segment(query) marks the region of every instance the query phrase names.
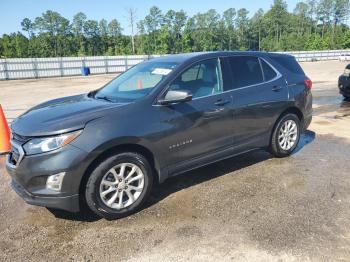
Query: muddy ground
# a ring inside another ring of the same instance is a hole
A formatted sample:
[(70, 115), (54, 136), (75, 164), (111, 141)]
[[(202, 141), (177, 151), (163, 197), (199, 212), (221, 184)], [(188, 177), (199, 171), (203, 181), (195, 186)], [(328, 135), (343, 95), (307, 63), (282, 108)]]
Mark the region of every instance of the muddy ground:
[[(274, 159), (266, 152), (258, 151), (236, 157), (172, 178), (154, 191), (146, 207), (139, 213), (117, 221), (109, 221), (86, 215), (73, 215), (63, 212), (52, 213), (48, 209), (26, 205), (9, 187), (10, 180), (4, 168), (4, 161), (0, 159), (0, 261), (65, 261), (69, 260), (88, 261), (104, 260), (157, 261), (200, 261), (213, 260), (230, 261), (350, 261), (350, 103), (343, 100), (337, 89), (337, 77), (343, 70), (346, 64), (334, 61), (301, 64), (314, 82), (314, 119), (309, 129), (303, 136), (295, 154), (286, 159)], [(0, 100), (10, 121), (31, 106), (51, 98), (83, 92), (97, 88), (113, 76), (100, 76), (35, 80), (7, 81), (0, 82)]]

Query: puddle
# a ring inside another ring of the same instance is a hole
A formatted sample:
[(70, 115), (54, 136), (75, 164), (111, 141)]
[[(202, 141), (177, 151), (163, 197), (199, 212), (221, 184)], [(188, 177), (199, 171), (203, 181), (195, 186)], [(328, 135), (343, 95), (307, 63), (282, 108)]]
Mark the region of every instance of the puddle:
[(350, 112), (349, 114), (337, 115), (333, 117), (336, 119), (340, 119), (345, 118), (350, 116)]
[(324, 97), (324, 99), (314, 99), (313, 115), (317, 116), (323, 114), (334, 113), (334, 114), (333, 118), (337, 119), (346, 117), (350, 115), (350, 102), (345, 100), (340, 96), (335, 97), (328, 96), (330, 97)]

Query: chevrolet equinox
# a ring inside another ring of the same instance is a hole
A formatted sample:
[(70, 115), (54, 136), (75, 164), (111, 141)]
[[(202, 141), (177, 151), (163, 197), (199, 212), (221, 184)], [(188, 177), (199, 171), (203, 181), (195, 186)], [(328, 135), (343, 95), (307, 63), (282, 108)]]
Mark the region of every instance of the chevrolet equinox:
[(114, 79), (101, 88), (90, 93), (51, 100), (34, 107), (13, 121), (11, 125), (11, 152), (7, 155), (6, 166), (12, 178), (11, 186), (27, 203), (78, 213), (85, 205), (98, 215), (110, 219), (120, 218), (135, 212), (144, 204), (151, 191), (153, 184), (187, 171), (246, 152), (257, 149), (267, 149), (276, 157), (288, 157), (297, 146), (301, 134), (310, 124), (312, 117), (312, 107), (311, 80), (307, 77), (293, 56), (260, 52), (206, 52), (165, 56), (149, 60), (136, 65)]

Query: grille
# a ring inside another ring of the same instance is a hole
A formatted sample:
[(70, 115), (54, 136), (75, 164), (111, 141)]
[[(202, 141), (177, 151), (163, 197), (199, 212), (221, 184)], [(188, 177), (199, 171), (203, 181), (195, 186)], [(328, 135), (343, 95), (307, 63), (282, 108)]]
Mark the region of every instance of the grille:
[(11, 151), (9, 159), (11, 164), (13, 165), (17, 165), (18, 161), (20, 156), (19, 153), (15, 153), (13, 149), (12, 152)]
[(11, 146), (11, 151), (8, 158), (9, 163), (14, 166), (17, 166), (22, 159), (24, 155), (24, 152), (22, 148), (22, 145), (30, 139), (30, 138), (18, 135), (19, 134), (12, 133)]

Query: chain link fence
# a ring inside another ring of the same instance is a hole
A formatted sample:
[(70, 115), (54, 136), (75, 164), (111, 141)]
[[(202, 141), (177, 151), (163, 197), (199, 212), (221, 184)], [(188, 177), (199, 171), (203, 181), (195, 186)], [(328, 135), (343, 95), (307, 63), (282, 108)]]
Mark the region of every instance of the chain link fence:
[[(121, 73), (136, 64), (155, 57), (159, 57), (159, 55), (154, 55), (150, 56), (146, 55), (131, 55), (127, 56), (104, 56), (82, 57), (43, 58), (24, 58), (0, 59), (0, 80), (22, 79), (33, 78), (56, 77), (81, 75), (81, 67), (89, 67), (91, 74), (105, 74), (112, 73), (116, 74)], [(350, 54), (350, 50), (331, 50), (327, 51), (308, 51), (286, 52), (279, 52), (281, 53), (290, 54), (296, 57), (298, 61), (310, 61), (333, 60), (339, 59), (341, 55)]]

